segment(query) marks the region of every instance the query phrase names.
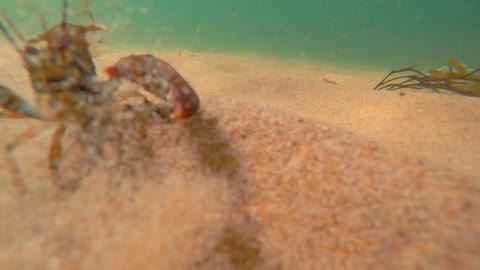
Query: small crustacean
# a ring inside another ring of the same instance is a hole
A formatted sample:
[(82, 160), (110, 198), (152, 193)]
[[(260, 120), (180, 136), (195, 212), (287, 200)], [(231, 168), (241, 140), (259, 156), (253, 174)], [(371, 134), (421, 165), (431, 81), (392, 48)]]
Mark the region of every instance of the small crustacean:
[[(86, 153), (92, 148), (97, 154), (102, 155), (104, 145), (109, 143), (118, 148), (123, 147), (123, 140), (133, 138), (145, 139), (145, 109), (131, 110), (132, 106), (126, 106), (117, 112), (113, 103), (115, 94), (123, 78), (142, 86), (158, 98), (169, 102), (167, 109), (175, 119), (190, 117), (199, 107), (198, 97), (188, 83), (167, 63), (150, 55), (130, 56), (123, 59), (107, 70), (111, 78), (104, 81), (97, 80), (95, 67), (86, 37), (88, 32), (105, 30), (104, 26), (94, 24), (86, 26), (67, 23), (68, 0), (63, 0), (63, 14), (61, 23), (47, 30), (42, 19), (43, 33), (26, 41), (5, 14), (0, 16), (16, 36), (12, 36), (0, 19), (0, 30), (20, 55), (29, 74), (37, 105), (33, 106), (6, 86), (0, 84), (0, 117), (15, 118), (31, 118), (50, 123), (56, 123), (57, 127), (54, 131), (49, 153), (49, 168), (57, 177), (62, 153), (61, 141), (68, 126), (74, 126), (78, 129), (77, 141)], [(14, 177), (14, 185), (20, 195), (26, 191), (26, 187), (13, 154), (14, 148), (39, 134), (38, 130), (30, 128), (6, 145), (7, 164)], [(121, 116), (126, 111), (140, 114), (128, 119)], [(128, 128), (123, 128), (129, 119), (142, 119), (137, 122), (128, 122)], [(61, 183), (54, 181), (56, 185), (62, 187)]]
[[(67, 1), (63, 1), (64, 4), (62, 22), (34, 38), (24, 40), (20, 33), (5, 15), (1, 15), (16, 34), (15, 39), (0, 21), (0, 30), (21, 56), (25, 67), (29, 73), (32, 86), (36, 95), (36, 107), (31, 105), (12, 90), (5, 86), (0, 86), (0, 106), (5, 112), (1, 116), (8, 117), (25, 117), (58, 123), (51, 143), (49, 161), (51, 170), (57, 169), (61, 151), (61, 138), (65, 131), (67, 122), (71, 121), (87, 125), (91, 122), (93, 117), (87, 109), (91, 98), (99, 95), (90, 92), (100, 92), (96, 89), (94, 80), (95, 72), (95, 66), (92, 60), (85, 37), (87, 32), (101, 30), (105, 28), (97, 25), (83, 26), (67, 24)], [(23, 193), (26, 189), (12, 154), (14, 148), (24, 142), (36, 136), (40, 132), (31, 128), (17, 137), (6, 146), (8, 166), (14, 175), (14, 183), (19, 193)], [(23, 42), (22, 48), (17, 42)]]

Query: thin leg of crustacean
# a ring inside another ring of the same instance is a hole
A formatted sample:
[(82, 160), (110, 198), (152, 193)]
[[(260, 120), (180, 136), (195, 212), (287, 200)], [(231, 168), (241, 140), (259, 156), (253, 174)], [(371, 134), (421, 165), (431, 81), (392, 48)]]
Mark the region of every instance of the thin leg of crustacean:
[[(0, 84), (0, 108), (5, 109), (0, 114), (0, 118), (27, 118), (40, 120), (41, 118), (36, 111), (34, 107), (7, 87)], [(16, 162), (13, 156), (13, 151), (16, 147), (38, 135), (41, 131), (36, 131), (32, 127), (24, 132), (14, 137), (13, 140), (6, 144), (5, 150), (6, 156), (6, 163), (14, 178), (13, 183), (19, 195), (24, 194), (27, 190), (24, 182), (21, 176)]]
[(40, 128), (30, 128), (23, 132), (15, 136), (10, 142), (6, 144), (5, 148), (7, 169), (10, 170), (13, 177), (13, 185), (16, 190), (18, 195), (21, 196), (25, 194), (28, 190), (24, 180), (20, 172), (17, 160), (16, 159), (13, 154), (15, 149), (23, 144), (28, 141), (34, 138), (43, 132), (48, 126), (44, 125)]
[(62, 155), (62, 144), (61, 142), (66, 130), (66, 125), (62, 123), (58, 125), (53, 134), (49, 154), (49, 167), (50, 171), (54, 174), (53, 179), (54, 185), (62, 190), (69, 189), (65, 186), (61, 183), (61, 178), (58, 171), (60, 162)]
[(5, 148), (6, 154), (6, 163), (13, 177), (13, 185), (16, 190), (18, 195), (23, 195), (27, 192), (27, 188), (25, 183), (20, 173), (17, 162), (13, 156), (13, 151), (16, 147), (29, 140), (36, 136), (38, 134), (32, 129), (28, 129), (28, 130), (18, 135), (11, 141), (7, 144)]
[(60, 124), (54, 131), (51, 143), (49, 154), (49, 167), (55, 174), (58, 172), (59, 164), (60, 159), (62, 154), (62, 150), (61, 139), (62, 139), (64, 134), (65, 134), (66, 128), (64, 124)]

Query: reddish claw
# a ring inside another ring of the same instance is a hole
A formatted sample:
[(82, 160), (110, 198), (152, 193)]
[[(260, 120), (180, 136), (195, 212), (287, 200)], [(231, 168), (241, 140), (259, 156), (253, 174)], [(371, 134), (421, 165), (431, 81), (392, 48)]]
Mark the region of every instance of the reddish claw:
[(143, 55), (132, 55), (122, 58), (114, 65), (106, 68), (105, 71), (112, 79), (126, 79), (142, 86), (148, 91), (161, 98), (168, 101), (172, 109), (171, 118), (176, 119), (188, 118), (193, 115), (199, 108), (199, 98), (193, 89), (173, 67), (168, 63), (149, 54)]

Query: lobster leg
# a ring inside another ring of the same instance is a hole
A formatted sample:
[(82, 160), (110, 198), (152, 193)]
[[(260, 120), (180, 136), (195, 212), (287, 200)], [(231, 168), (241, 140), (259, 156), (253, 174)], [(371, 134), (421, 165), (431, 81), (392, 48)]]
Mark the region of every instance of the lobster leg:
[(16, 94), (9, 88), (0, 84), (0, 108), (3, 108), (5, 111), (1, 115), (5, 117), (12, 118), (28, 118), (43, 119), (38, 113), (34, 107), (21, 97)]
[[(25, 118), (42, 119), (33, 106), (16, 94), (6, 86), (0, 85), (0, 109), (4, 109), (0, 114), (0, 118)], [(14, 177), (13, 184), (19, 195), (23, 195), (27, 191), (26, 186), (21, 176), (15, 159), (13, 156), (13, 150), (18, 146), (38, 135), (41, 131), (35, 131), (35, 129), (31, 128), (14, 137), (13, 140), (6, 144), (5, 148), (6, 158), (6, 163), (8, 168)]]
[(5, 150), (6, 156), (6, 163), (8, 168), (13, 176), (13, 184), (19, 196), (23, 195), (28, 191), (24, 180), (21, 175), (17, 162), (14, 156), (13, 157), (13, 152), (17, 147), (39, 135), (45, 128), (44, 126), (42, 129), (38, 129), (30, 128), (18, 135), (13, 138), (10, 142), (6, 144)]
[(59, 163), (62, 153), (62, 149), (61, 140), (65, 134), (66, 128), (65, 126), (62, 122), (55, 130), (53, 134), (52, 140), (49, 153), (49, 167), (56, 175), (57, 171), (58, 173)]
[(63, 151), (61, 142), (66, 130), (66, 125), (62, 123), (57, 126), (54, 132), (52, 138), (49, 153), (49, 167), (50, 171), (54, 174), (53, 179), (53, 184), (62, 190), (67, 189), (65, 185), (61, 183), (61, 178), (58, 171), (59, 170), (59, 166)]
[(21, 134), (17, 135), (12, 141), (7, 144), (5, 148), (6, 158), (6, 163), (8, 168), (13, 176), (13, 184), (19, 196), (23, 195), (27, 192), (27, 188), (23, 179), (20, 174), (19, 168), (15, 159), (12, 152), (14, 148), (26, 141), (34, 137), (35, 133), (31, 128)]

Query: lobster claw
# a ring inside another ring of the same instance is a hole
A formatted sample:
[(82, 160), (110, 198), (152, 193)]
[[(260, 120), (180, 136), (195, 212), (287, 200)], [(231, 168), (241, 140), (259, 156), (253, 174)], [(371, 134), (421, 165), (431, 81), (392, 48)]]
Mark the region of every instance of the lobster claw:
[(173, 84), (169, 91), (167, 95), (167, 99), (171, 106), (173, 111), (171, 115), (171, 119), (182, 119), (190, 117), (199, 109), (199, 99), (197, 95), (191, 86), (182, 78), (179, 76), (173, 79)]
[(182, 119), (190, 117), (199, 109), (199, 98), (194, 90), (188, 82), (168, 63), (150, 54), (142, 55), (131, 55), (121, 59), (114, 65), (106, 68), (105, 71), (110, 79), (125, 79), (142, 86), (147, 91), (153, 94), (157, 97), (168, 102), (172, 110), (169, 118), (176, 119)]

